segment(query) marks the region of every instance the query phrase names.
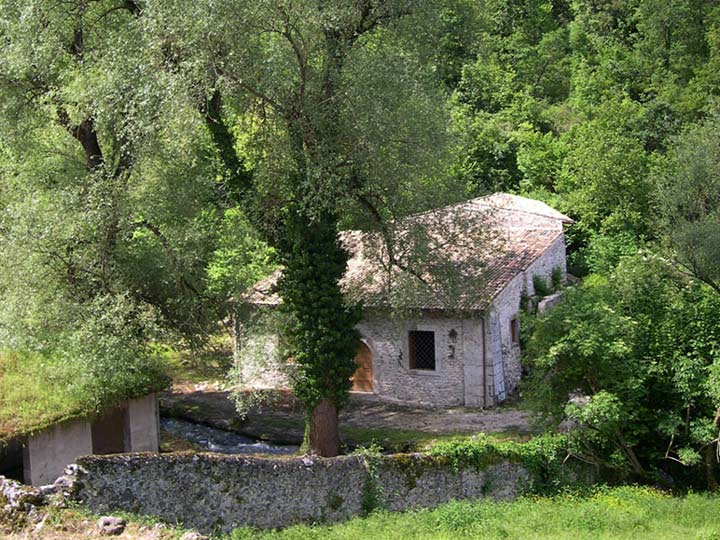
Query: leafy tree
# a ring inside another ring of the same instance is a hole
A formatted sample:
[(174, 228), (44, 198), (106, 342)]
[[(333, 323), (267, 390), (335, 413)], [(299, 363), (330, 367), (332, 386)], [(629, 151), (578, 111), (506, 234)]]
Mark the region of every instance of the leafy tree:
[(61, 3), (43, 0), (17, 2), (8, 0), (1, 2), (0, 35), (4, 48), (0, 63), (0, 295), (4, 307), (0, 316), (0, 350), (35, 351), (57, 362), (71, 363), (79, 373), (96, 373), (97, 406), (112, 404), (117, 394), (153, 377), (153, 341), (172, 338), (200, 344), (224, 313), (224, 299), (208, 289), (207, 265), (214, 252), (224, 214), (232, 202), (225, 184), (217, 181), (209, 137), (195, 98), (178, 75), (165, 67), (163, 43), (152, 41), (144, 3), (80, 0)]
[[(153, 5), (148, 11), (159, 31), (157, 39), (172, 46), (174, 67), (191, 83), (197, 80), (213, 110), (211, 135), (229, 176), (237, 176), (240, 196), (251, 220), (275, 250), (284, 269), (278, 290), (292, 322), (287, 329), (291, 355), (300, 367), (295, 390), (307, 410), (306, 442), (310, 450), (321, 455), (336, 455), (339, 450), (337, 412), (347, 401), (358, 338), (354, 328), (360, 317), (358, 308), (347, 304), (338, 287), (348, 258), (338, 239), (339, 226), (355, 220), (370, 222), (378, 229), (397, 212), (413, 210), (413, 200), (405, 195), (418, 187), (417, 177), (428, 177), (442, 166), (446, 135), (444, 101), (441, 83), (425, 69), (422, 59), (427, 57), (417, 37), (432, 28), (434, 10), (422, 10), (415, 2), (397, 1), (374, 2), (341, 0), (329, 2), (237, 2), (226, 4), (167, 0)], [(242, 126), (252, 126), (254, 136), (239, 142), (233, 135), (235, 120)], [(241, 175), (244, 166), (253, 168), (251, 177)]]
[[(583, 447), (585, 458), (615, 469), (649, 478), (660, 469), (690, 479), (696, 476), (705, 477), (708, 486), (714, 486), (717, 472), (712, 460), (717, 442), (717, 431), (712, 428), (716, 412), (715, 401), (718, 389), (715, 377), (720, 361), (716, 345), (720, 332), (720, 325), (713, 313), (720, 305), (720, 298), (697, 281), (688, 281), (659, 259), (645, 256), (627, 257), (609, 277), (591, 276), (578, 288), (568, 291), (562, 304), (535, 323), (528, 345), (531, 379), (525, 384), (532, 402), (546, 417), (558, 422), (567, 417), (576, 423), (574, 434)], [(704, 469), (691, 468), (704, 462)], [(677, 469), (678, 462), (686, 468)]]
[(720, 293), (720, 139), (717, 134), (720, 123), (720, 117), (714, 115), (701, 124), (689, 128), (677, 141), (665, 165), (659, 174), (657, 194), (666, 237), (676, 255), (677, 261), (684, 269)]

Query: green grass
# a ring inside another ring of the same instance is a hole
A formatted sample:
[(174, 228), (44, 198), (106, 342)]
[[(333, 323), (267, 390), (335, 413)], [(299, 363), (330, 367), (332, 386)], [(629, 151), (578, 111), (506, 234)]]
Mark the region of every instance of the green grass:
[(228, 372), (232, 366), (233, 359), (232, 352), (232, 342), (217, 336), (209, 346), (199, 352), (193, 352), (185, 349), (179, 350), (168, 347), (158, 347), (158, 352), (168, 367), (170, 375), (173, 381), (179, 383), (224, 383)]
[(334, 525), (322, 526), (295, 526), (281, 531), (267, 532), (239, 529), (230, 534), (232, 540), (451, 540), (459, 539), (508, 540), (607, 540), (611, 539), (654, 540), (720, 540), (720, 497), (715, 495), (691, 494), (681, 498), (661, 493), (648, 488), (623, 487), (610, 489), (600, 489), (590, 495), (562, 495), (551, 498), (523, 498), (512, 502), (498, 503), (486, 501), (474, 502), (452, 502), (433, 510), (423, 510), (397, 514), (384, 512)]
[(6, 439), (40, 430), (54, 423), (70, 418), (93, 415), (128, 398), (137, 397), (164, 387), (168, 383), (159, 366), (151, 362), (135, 366), (104, 372), (100, 370), (93, 372), (87, 365), (73, 359), (38, 353), (2, 351), (0, 355), (0, 444)]
[(83, 409), (83, 393), (80, 387), (72, 382), (72, 375), (65, 364), (55, 365), (39, 355), (5, 353), (0, 356), (0, 439), (35, 427), (40, 428), (50, 423), (72, 415)]

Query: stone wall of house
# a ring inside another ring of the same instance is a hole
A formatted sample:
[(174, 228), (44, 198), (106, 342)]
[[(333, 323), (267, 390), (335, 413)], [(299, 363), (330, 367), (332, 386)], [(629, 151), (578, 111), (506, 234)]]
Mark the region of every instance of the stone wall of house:
[[(415, 403), (422, 405), (444, 406), (461, 405), (465, 403), (465, 361), (482, 363), (482, 339), (467, 339), (472, 329), (463, 320), (428, 316), (415, 320), (396, 320), (383, 315), (368, 317), (357, 326), (363, 339), (372, 352), (374, 393), (384, 399)], [(410, 370), (408, 356), (408, 332), (413, 330), (430, 331), (435, 332), (435, 348), (436, 370)]]
[[(368, 315), (357, 327), (372, 354), (374, 394), (385, 400), (436, 406), (468, 405), (483, 406), (482, 374), (483, 360), (483, 332), (481, 319), (465, 320), (428, 316), (413, 320), (397, 320), (386, 314)], [(243, 385), (250, 388), (275, 388), (290, 387), (292, 366), (283, 366), (276, 357), (276, 338), (272, 336), (260, 336), (246, 342), (244, 351), (239, 352), (236, 361)], [(435, 332), (436, 370), (410, 370), (408, 360), (408, 332), (412, 330), (429, 330)]]
[(284, 363), (278, 352), (278, 336), (273, 334), (266, 333), (254, 335), (241, 341), (236, 340), (235, 365), (235, 372), (238, 378), (237, 382), (245, 388), (260, 389), (267, 389), (290, 388), (292, 384), (291, 375), (294, 367)]
[(124, 511), (153, 516), (172, 523), (179, 522), (204, 532), (225, 531), (242, 526), (265, 528), (282, 527), (305, 522), (339, 521), (361, 514), (375, 505), (397, 511), (421, 507), (432, 507), (451, 500), (483, 498), (508, 499), (525, 491), (530, 485), (531, 477), (521, 465), (508, 462), (489, 464), (481, 470), (470, 468), (454, 471), (445, 463), (427, 456), (417, 455), (382, 456), (370, 462), (360, 456), (348, 456), (328, 459), (306, 457), (289, 459), (254, 458), (213, 454), (140, 454), (86, 457), (80, 460), (76, 489), (80, 500), (96, 513)]
[[(461, 405), (472, 406), (494, 406), (516, 390), (521, 376), (520, 346), (512, 341), (510, 325), (512, 319), (518, 316), (522, 294), (534, 295), (533, 276), (541, 276), (549, 283), (554, 269), (559, 267), (565, 276), (566, 268), (564, 235), (560, 234), (555, 242), (522, 273), (517, 275), (496, 297), (485, 319), (461, 319), (424, 315), (414, 320), (398, 320), (385, 313), (368, 314), (357, 327), (372, 353), (374, 394), (385, 400), (440, 407)], [(276, 360), (274, 336), (264, 336), (247, 342), (245, 353), (252, 359), (244, 363), (241, 351), (238, 366), (245, 385), (266, 388), (289, 387), (290, 381), (288, 369)], [(435, 331), (436, 370), (410, 370), (408, 359), (408, 333), (411, 329)], [(549, 220), (552, 224), (561, 227), (557, 220)]]
[(551, 283), (551, 279), (552, 273), (555, 268), (560, 268), (564, 278), (567, 274), (566, 259), (566, 250), (564, 234), (561, 234), (545, 252), (529, 266), (523, 274), (525, 278), (525, 286), (530, 295), (534, 295), (533, 276), (539, 276), (544, 277), (549, 286)]
[(486, 320), (486, 337), (492, 370), (488, 374), (488, 396), (496, 396), (497, 403), (503, 401), (510, 394), (516, 390), (521, 376), (520, 351), (519, 344), (512, 342), (511, 329), (511, 322), (519, 313), (522, 294), (534, 295), (533, 276), (540, 276), (550, 284), (554, 268), (560, 268), (564, 277), (566, 273), (566, 252), (564, 235), (560, 235), (552, 245), (521, 274), (517, 275), (496, 298)]

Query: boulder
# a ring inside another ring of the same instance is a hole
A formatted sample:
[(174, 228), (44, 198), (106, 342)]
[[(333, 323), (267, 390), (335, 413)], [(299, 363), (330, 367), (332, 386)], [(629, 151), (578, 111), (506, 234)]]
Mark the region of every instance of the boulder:
[(126, 525), (126, 521), (122, 518), (110, 516), (104, 516), (99, 519), (98, 524), (98, 529), (102, 535), (113, 536), (119, 535), (124, 532)]

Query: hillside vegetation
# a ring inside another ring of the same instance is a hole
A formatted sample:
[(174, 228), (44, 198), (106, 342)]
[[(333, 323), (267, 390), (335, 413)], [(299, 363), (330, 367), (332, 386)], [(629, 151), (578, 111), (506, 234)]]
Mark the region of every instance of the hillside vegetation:
[[(344, 297), (339, 286), (349, 257), (339, 241), (341, 230), (358, 229), (381, 233), (388, 274), (403, 274), (393, 297), (403, 299), (402, 282), (420, 286), (426, 295), (439, 294), (422, 275), (443, 272), (444, 246), (398, 239), (398, 218), (500, 190), (545, 201), (576, 221), (567, 231), (569, 270), (585, 282), (567, 294), (567, 305), (536, 324), (528, 317), (521, 330), (529, 379), (523, 389), (551, 430), (569, 419), (583, 459), (615, 470), (620, 477), (717, 488), (720, 417), (720, 321), (716, 316), (720, 279), (720, 5), (707, 0), (441, 0), (217, 1), (213, 0), (0, 0), (0, 350), (53, 360), (73, 396), (76, 378), (94, 374), (89, 397), (95, 409), (134, 385), (158, 344), (198, 351), (223, 329), (248, 288), (280, 264), (285, 270), (276, 290), (282, 301), (280, 352), (298, 366), (293, 391), (306, 410), (307, 444), (314, 453), (330, 456), (339, 453), (338, 411), (347, 404), (362, 308)], [(44, 400), (42, 391), (29, 382), (27, 400)]]

